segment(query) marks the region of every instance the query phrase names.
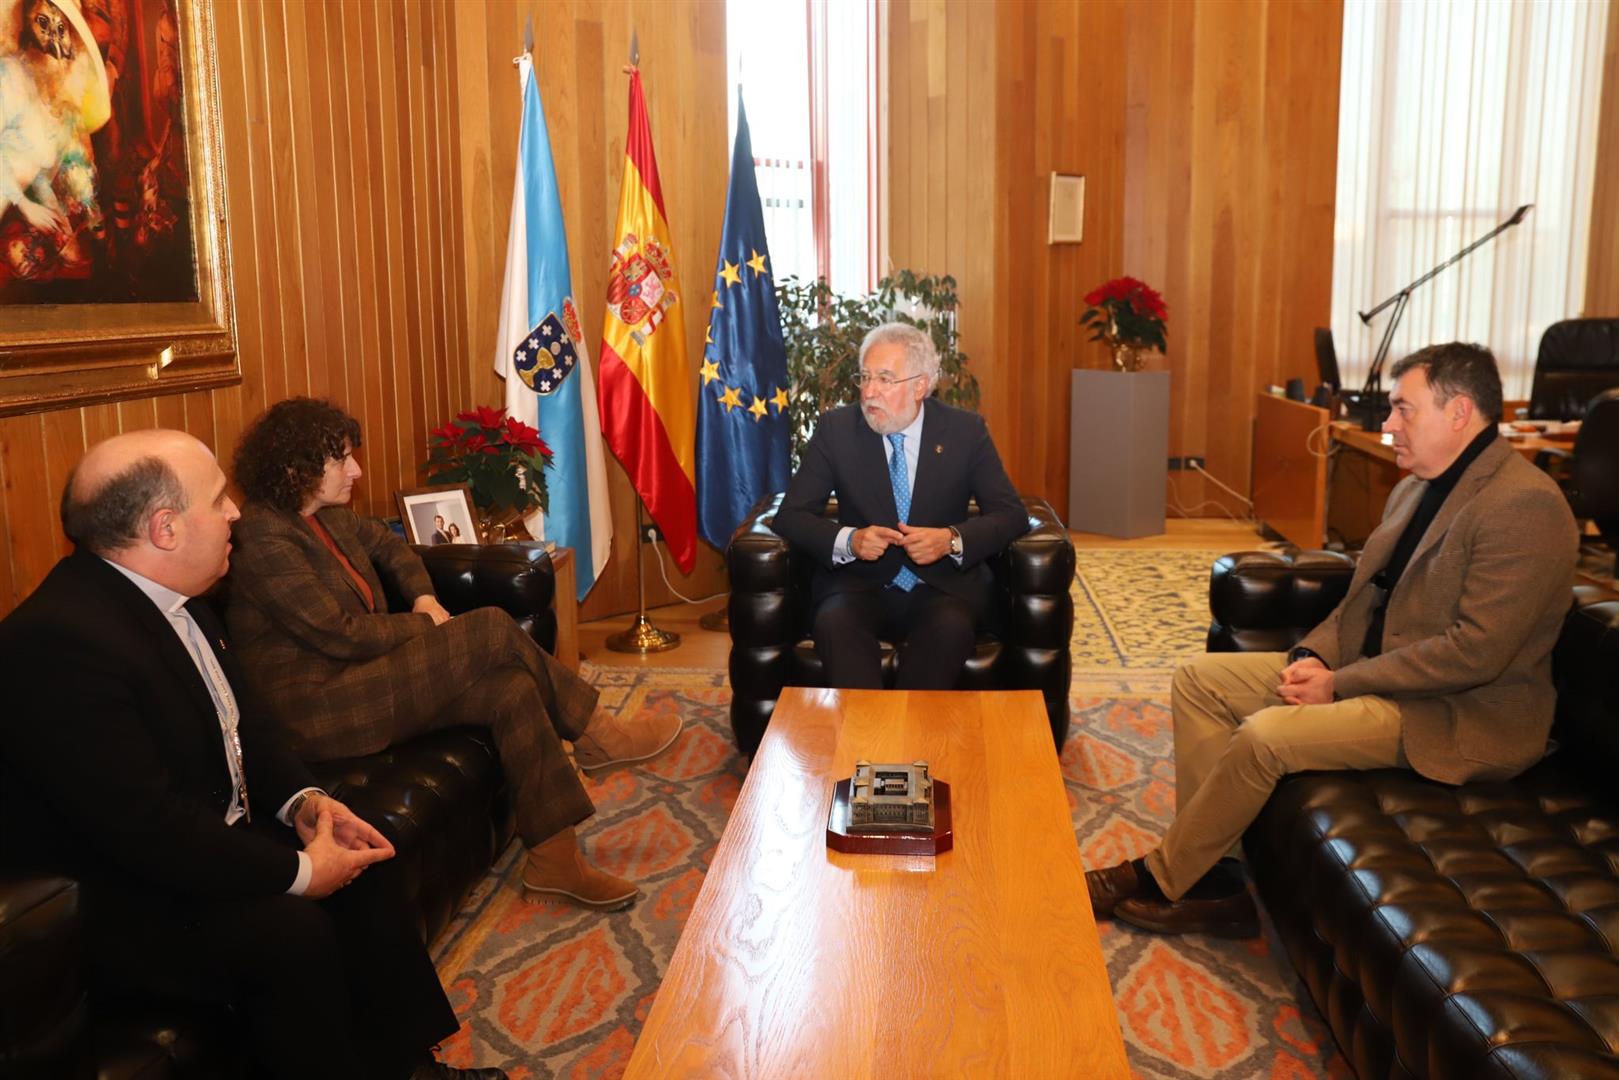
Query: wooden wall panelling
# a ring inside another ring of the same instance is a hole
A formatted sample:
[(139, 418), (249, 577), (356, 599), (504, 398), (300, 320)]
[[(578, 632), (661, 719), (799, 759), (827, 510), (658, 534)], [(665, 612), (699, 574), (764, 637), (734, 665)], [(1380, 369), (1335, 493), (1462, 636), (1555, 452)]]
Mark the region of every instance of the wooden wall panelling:
[[(1215, 4), (1128, 4), (1114, 0), (996, 5), (910, 0), (892, 6), (891, 248), (894, 264), (955, 272), (962, 283), (962, 338), (984, 390), (982, 407), (1015, 483), (1067, 511), (1068, 373), (1075, 366), (1104, 366), (1108, 359), (1077, 325), (1084, 292), (1109, 277), (1131, 272), (1163, 290), (1171, 308), (1172, 451), (1208, 455), (1213, 472), (1239, 491), (1247, 489), (1252, 391), (1270, 382), (1310, 373), (1309, 330), (1328, 316), (1341, 7), (1262, 0)], [(1085, 241), (1082, 245), (1046, 245), (1048, 178), (1053, 171), (1086, 175)], [(965, 248), (992, 252), (990, 296), (984, 301), (982, 280), (954, 268), (926, 265), (941, 248), (954, 260), (968, 221), (988, 221), (988, 235)], [(936, 206), (931, 178), (939, 146), (955, 168), (979, 174), (963, 190), (981, 193), (987, 172), (991, 194)], [(952, 124), (958, 104), (989, 110), (987, 130), (968, 121), (984, 152), (953, 159)], [(958, 78), (950, 36), (964, 29), (985, 58)], [(942, 112), (927, 71), (942, 26), (946, 66)], [(1182, 475), (1175, 483), (1186, 506), (1205, 499), (1202, 481)]]
[(1597, 153), (1589, 243), (1589, 257), (1583, 314), (1588, 317), (1619, 316), (1619, 4), (1610, 3), (1604, 54)]

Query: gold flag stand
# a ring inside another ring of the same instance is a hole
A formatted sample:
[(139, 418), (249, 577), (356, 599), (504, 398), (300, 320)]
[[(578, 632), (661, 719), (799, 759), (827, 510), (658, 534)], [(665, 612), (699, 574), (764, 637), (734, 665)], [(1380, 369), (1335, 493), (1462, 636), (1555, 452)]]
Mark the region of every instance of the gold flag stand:
[(643, 517), (643, 503), (638, 496), (637, 503), (636, 554), (636, 571), (639, 607), (636, 619), (627, 630), (609, 636), (606, 640), (607, 647), (614, 652), (645, 654), (667, 651), (676, 648), (681, 640), (678, 634), (657, 628), (647, 619), (641, 547), (645, 533)]

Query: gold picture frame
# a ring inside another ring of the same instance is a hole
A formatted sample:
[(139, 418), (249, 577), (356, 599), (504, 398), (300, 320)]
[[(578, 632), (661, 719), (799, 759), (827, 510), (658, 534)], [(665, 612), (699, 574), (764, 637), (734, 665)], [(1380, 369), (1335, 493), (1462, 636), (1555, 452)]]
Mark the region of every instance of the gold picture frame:
[(242, 375), (237, 345), (229, 236), (225, 208), (217, 65), (211, 0), (175, 0), (178, 66), (181, 73), (185, 124), (182, 136), (189, 184), (188, 205), (197, 293), (196, 301), (45, 304), (0, 303), (0, 416), (59, 409), (116, 400), (207, 389), (240, 383)]

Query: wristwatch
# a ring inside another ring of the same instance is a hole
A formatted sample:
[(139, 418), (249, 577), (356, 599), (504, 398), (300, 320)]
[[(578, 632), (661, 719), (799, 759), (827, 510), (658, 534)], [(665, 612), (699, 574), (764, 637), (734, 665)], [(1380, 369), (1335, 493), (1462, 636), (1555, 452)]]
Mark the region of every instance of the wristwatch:
[(289, 822), (295, 821), (302, 807), (309, 798), (316, 795), (326, 796), (329, 794), (320, 788), (309, 788), (294, 797), (287, 810), (287, 818)]
[(951, 534), (949, 549), (949, 554), (954, 557), (960, 557), (963, 553), (963, 542), (959, 531), (954, 527), (948, 527)]

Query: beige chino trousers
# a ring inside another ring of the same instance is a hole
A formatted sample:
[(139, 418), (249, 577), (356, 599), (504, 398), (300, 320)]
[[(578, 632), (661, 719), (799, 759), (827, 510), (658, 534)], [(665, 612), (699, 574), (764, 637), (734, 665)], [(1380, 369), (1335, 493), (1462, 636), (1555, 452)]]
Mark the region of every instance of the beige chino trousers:
[(1304, 770), (1361, 769), (1409, 766), (1402, 749), (1399, 705), (1383, 697), (1365, 696), (1319, 705), (1287, 705), (1276, 692), (1287, 659), (1284, 653), (1209, 653), (1179, 667), (1172, 681), (1172, 698), (1178, 810), (1158, 849), (1146, 855), (1146, 864), (1166, 896), (1178, 900), (1237, 843), (1245, 829), (1253, 822), (1283, 775)]

